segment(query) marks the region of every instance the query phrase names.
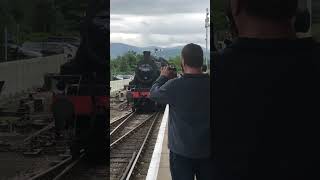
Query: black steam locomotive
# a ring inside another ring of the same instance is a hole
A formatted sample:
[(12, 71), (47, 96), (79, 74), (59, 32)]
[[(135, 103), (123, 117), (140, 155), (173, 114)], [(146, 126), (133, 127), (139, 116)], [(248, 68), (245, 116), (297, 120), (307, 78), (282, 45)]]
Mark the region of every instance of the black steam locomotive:
[(109, 124), (107, 121), (109, 118), (109, 92), (110, 88), (109, 81), (109, 63), (107, 60), (108, 56), (107, 52), (109, 43), (109, 30), (107, 26), (109, 19), (106, 1), (102, 0), (90, 0), (86, 15), (81, 27), (81, 43), (75, 59), (61, 66), (60, 70), (60, 74), (54, 74), (46, 77), (46, 85), (50, 90), (54, 92), (52, 107), (52, 111), (55, 121), (55, 127), (58, 133), (68, 128), (72, 133), (72, 141), (70, 145), (71, 152), (73, 157), (78, 157), (83, 149), (89, 159), (100, 160), (107, 158), (107, 150), (109, 146), (108, 132), (107, 131)]
[[(129, 83), (129, 87), (127, 93), (127, 97), (128, 101), (131, 105), (133, 111), (137, 110), (144, 111), (151, 111), (156, 110), (159, 105), (156, 105), (153, 101), (149, 99), (150, 93), (150, 89), (155, 81), (160, 75), (160, 67), (169, 65), (168, 61), (162, 58), (157, 58), (153, 56), (151, 56), (150, 51), (145, 51), (143, 52), (144, 56), (142, 60), (138, 62), (138, 64), (135, 70), (135, 75), (133, 80)], [(174, 66), (172, 69), (175, 70)]]

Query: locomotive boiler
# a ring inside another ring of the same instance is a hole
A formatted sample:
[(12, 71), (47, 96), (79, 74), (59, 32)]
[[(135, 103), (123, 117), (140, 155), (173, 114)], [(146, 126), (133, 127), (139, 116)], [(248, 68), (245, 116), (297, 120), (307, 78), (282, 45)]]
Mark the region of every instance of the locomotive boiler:
[(151, 55), (150, 51), (143, 51), (143, 59), (139, 61), (135, 70), (135, 75), (133, 80), (129, 83), (129, 87), (127, 93), (127, 97), (128, 101), (131, 105), (134, 112), (135, 110), (142, 111), (153, 111), (163, 106), (157, 104), (150, 99), (149, 98), (150, 94), (150, 90), (153, 84), (160, 75), (160, 67), (169, 65), (168, 61), (163, 58), (158, 58)]

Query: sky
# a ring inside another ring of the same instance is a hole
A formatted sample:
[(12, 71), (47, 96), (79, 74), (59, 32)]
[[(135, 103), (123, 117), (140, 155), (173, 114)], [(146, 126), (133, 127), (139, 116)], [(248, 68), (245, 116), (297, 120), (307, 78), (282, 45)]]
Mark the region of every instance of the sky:
[[(111, 23), (110, 21), (111, 43), (122, 43), (142, 47), (152, 46), (167, 47), (181, 46), (190, 43), (197, 43), (204, 47), (205, 47), (205, 37), (206, 33), (205, 26), (206, 8), (210, 8), (210, 0), (111, 0), (110, 5)], [(210, 48), (210, 44), (208, 40), (208, 45)]]

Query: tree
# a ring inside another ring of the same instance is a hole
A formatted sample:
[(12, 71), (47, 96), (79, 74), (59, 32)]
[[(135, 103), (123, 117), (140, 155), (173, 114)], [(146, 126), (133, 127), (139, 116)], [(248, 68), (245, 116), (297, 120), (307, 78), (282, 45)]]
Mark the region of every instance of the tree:
[(67, 30), (74, 31), (78, 31), (80, 26), (80, 23), (85, 14), (88, 4), (88, 0), (56, 0), (55, 3), (57, 7), (59, 7), (61, 12), (66, 20), (67, 20), (65, 24)]
[(175, 56), (177, 57), (171, 58), (168, 60), (169, 63), (174, 65), (179, 73), (180, 72), (182, 71), (181, 64), (181, 57), (179, 56)]
[(213, 8), (214, 6), (213, 12), (210, 12), (214, 15), (213, 16), (211, 19), (211, 24), (212, 24), (215, 31), (223, 30), (227, 29), (228, 26), (227, 23), (225, 8), (225, 2), (222, 0), (216, 0), (214, 1), (213, 2)]
[(142, 55), (138, 54), (137, 53), (133, 51), (130, 51), (128, 52), (122, 56), (118, 56), (117, 58), (111, 60), (110, 64), (111, 66), (111, 73), (115, 75), (118, 74), (133, 74), (137, 65), (138, 61), (142, 58)]
[(33, 15), (33, 30), (37, 32), (51, 32), (55, 24), (54, 24), (56, 17), (55, 18), (56, 13), (54, 5), (52, 1), (48, 0), (37, 0), (35, 4)]
[[(13, 27), (15, 21), (14, 18), (10, 12), (9, 7), (9, 3), (10, 2), (2, 0), (4, 1), (0, 1), (0, 31), (3, 31), (4, 27), (11, 28), (12, 28), (12, 25)], [(1, 39), (3, 36), (3, 34), (1, 34)]]

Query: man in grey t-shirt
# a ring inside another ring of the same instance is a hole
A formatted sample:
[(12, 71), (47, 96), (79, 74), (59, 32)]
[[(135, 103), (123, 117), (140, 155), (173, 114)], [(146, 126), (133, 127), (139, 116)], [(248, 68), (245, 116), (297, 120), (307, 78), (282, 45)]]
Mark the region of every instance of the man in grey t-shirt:
[(210, 76), (202, 73), (203, 59), (203, 52), (201, 46), (194, 44), (188, 44), (183, 49), (181, 55), (181, 65), (183, 70), (183, 74), (181, 77), (172, 79), (173, 72), (167, 67), (161, 69), (161, 75), (151, 88), (151, 93), (150, 98), (158, 103), (169, 104), (168, 144), (170, 151), (170, 165), (171, 175), (173, 180), (194, 180), (194, 175), (199, 180), (207, 179), (212, 180), (213, 175), (212, 174), (213, 163), (211, 158), (210, 139)]

